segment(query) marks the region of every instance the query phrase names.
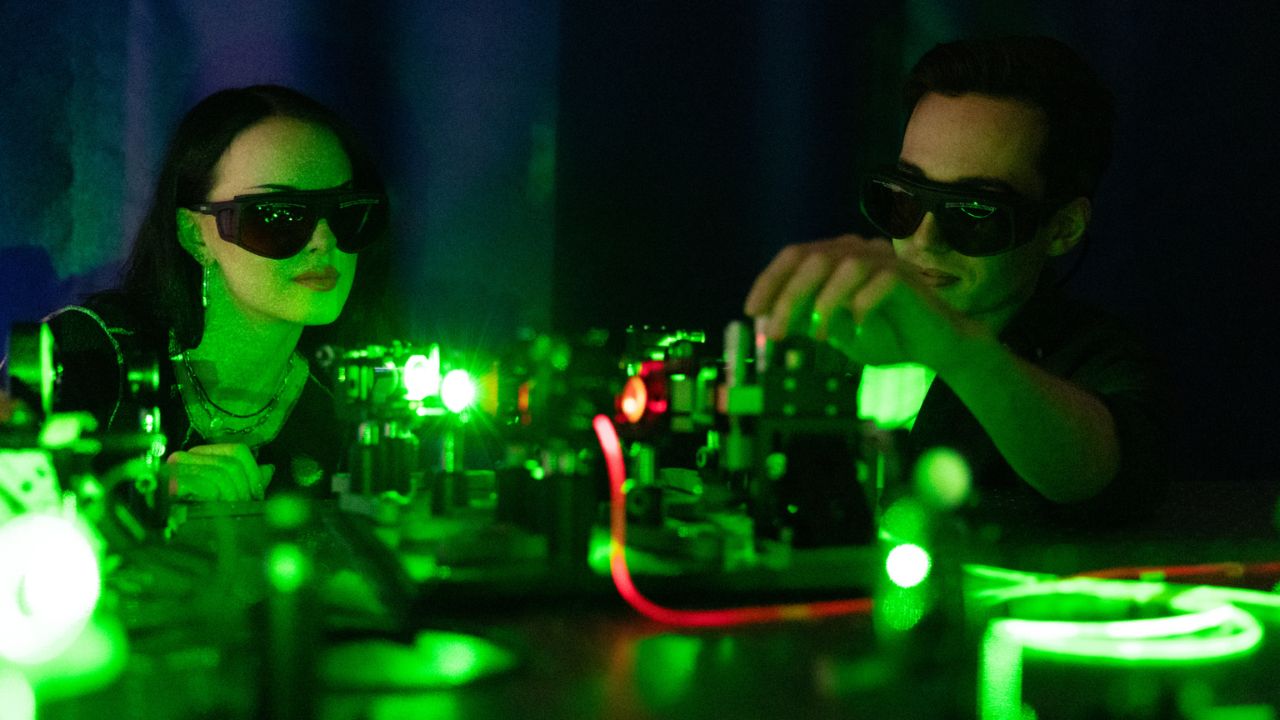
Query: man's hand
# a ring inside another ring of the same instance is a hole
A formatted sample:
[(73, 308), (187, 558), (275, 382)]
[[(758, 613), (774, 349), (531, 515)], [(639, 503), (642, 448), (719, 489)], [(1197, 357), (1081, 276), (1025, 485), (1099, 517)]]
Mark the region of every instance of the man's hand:
[(170, 486), (176, 499), (195, 501), (236, 501), (262, 499), (273, 474), (274, 465), (259, 466), (247, 447), (242, 444), (223, 443), (192, 447), (186, 451), (173, 452), (168, 458)]
[(981, 332), (979, 326), (948, 308), (931, 289), (922, 285), (915, 272), (898, 260), (888, 242), (847, 235), (830, 240), (790, 246), (780, 252), (755, 282), (744, 305), (747, 315), (769, 317), (766, 332), (773, 339), (800, 334), (827, 341), (857, 362), (869, 364), (919, 362), (940, 371), (961, 354), (959, 348), (965, 337)]

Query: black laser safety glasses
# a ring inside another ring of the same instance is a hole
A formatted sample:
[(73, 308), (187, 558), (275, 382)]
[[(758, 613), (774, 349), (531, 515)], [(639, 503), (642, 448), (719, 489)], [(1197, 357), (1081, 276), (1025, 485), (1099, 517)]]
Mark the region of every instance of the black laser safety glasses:
[(942, 241), (961, 255), (977, 257), (1001, 254), (1032, 240), (1045, 211), (1054, 207), (1054, 203), (1029, 201), (1014, 193), (986, 191), (927, 181), (894, 169), (868, 174), (861, 185), (860, 202), (862, 212), (875, 228), (891, 238), (904, 238), (914, 234), (928, 212), (934, 214)]
[(366, 248), (378, 237), (386, 219), (386, 197), (379, 193), (339, 190), (289, 191), (238, 195), (231, 200), (191, 205), (188, 209), (215, 217), (220, 237), (254, 254), (271, 259), (286, 259), (298, 254), (309, 242), (320, 220), (324, 218), (335, 237), (338, 249), (348, 253), (355, 253)]

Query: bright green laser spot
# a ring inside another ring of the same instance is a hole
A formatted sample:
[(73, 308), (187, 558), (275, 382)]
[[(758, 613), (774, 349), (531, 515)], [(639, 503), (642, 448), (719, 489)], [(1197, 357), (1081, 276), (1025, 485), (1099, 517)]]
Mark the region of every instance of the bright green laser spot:
[(920, 458), (914, 470), (914, 480), (918, 495), (932, 506), (946, 508), (954, 508), (963, 503), (968, 496), (972, 485), (972, 476), (967, 461), (957, 452), (947, 447), (936, 447), (928, 450)]
[(403, 380), (406, 391), (406, 399), (413, 401), (419, 401), (426, 397), (439, 393), (441, 384), (440, 359), (439, 346), (433, 346), (429, 356), (420, 354), (410, 356), (406, 361), (403, 372)]
[(446, 373), (441, 383), (440, 393), (442, 402), (447, 409), (455, 414), (460, 413), (467, 409), (474, 403), (477, 393), (475, 385), (468, 372), (462, 369), (455, 369)]
[(529, 473), (531, 478), (535, 480), (543, 480), (545, 477), (545, 471), (541, 463), (533, 458), (525, 462), (524, 466)]
[(908, 543), (896, 546), (887, 555), (885, 565), (887, 574), (892, 582), (896, 585), (903, 588), (912, 588), (924, 581), (931, 569), (931, 559), (929, 553), (917, 545)]
[(514, 662), (514, 658), (503, 648), (482, 638), (446, 632), (423, 632), (416, 638), (415, 647), (420, 657), (425, 661), (422, 668), (434, 676), (433, 686), (459, 686), (488, 675), (508, 669)]
[(0, 668), (0, 711), (4, 712), (4, 717), (16, 720), (33, 720), (36, 716), (36, 700), (33, 688), (22, 672), (11, 668)]
[(0, 657), (21, 664), (35, 664), (51, 659), (65, 650), (79, 635), (95, 608), (101, 589), (101, 579), (97, 555), (85, 530), (72, 522), (57, 516), (30, 513), (11, 520), (0, 528)]
[(290, 594), (297, 591), (305, 581), (307, 573), (307, 561), (299, 547), (291, 543), (281, 543), (272, 548), (268, 557), (268, 578), (272, 585), (281, 593)]

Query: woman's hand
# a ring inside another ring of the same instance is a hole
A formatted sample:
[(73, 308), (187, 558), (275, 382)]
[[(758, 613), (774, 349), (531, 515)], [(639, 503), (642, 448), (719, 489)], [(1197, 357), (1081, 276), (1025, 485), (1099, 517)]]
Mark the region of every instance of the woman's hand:
[(188, 450), (174, 452), (168, 458), (170, 490), (175, 499), (200, 502), (211, 501), (237, 501), (262, 499), (273, 474), (274, 465), (259, 465), (245, 444), (223, 443), (192, 447)]

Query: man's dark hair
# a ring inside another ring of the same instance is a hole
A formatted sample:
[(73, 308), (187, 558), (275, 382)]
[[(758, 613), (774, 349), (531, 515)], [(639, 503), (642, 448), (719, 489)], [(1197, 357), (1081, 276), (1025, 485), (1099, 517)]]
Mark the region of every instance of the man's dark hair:
[(973, 93), (1017, 100), (1041, 109), (1047, 117), (1047, 136), (1038, 163), (1045, 185), (1045, 199), (1067, 199), (1080, 196), (1092, 197), (1110, 160), (1115, 113), (1113, 97), (1086, 62), (1075, 51), (1059, 41), (1043, 36), (1015, 37), (964, 40), (935, 46), (918, 61), (905, 83), (904, 98), (908, 117), (924, 94), (932, 92), (950, 96)]
[[(106, 294), (120, 298), (147, 323), (146, 331), (173, 332), (181, 348), (194, 347), (200, 343), (204, 321), (201, 293), (202, 268), (178, 242), (177, 209), (201, 202), (228, 199), (207, 197), (214, 183), (214, 169), (221, 156), (241, 132), (268, 117), (283, 116), (324, 126), (336, 135), (351, 162), (355, 189), (382, 192), (384, 186), (371, 158), (351, 127), (325, 106), (295, 90), (281, 86), (261, 85), (217, 91), (194, 106), (183, 118), (170, 143), (158, 179), (151, 206), (140, 227), (119, 289)], [(372, 341), (362, 336), (374, 331), (387, 316), (379, 306), (386, 302), (390, 272), (390, 249), (385, 236), (361, 253), (350, 297), (340, 319), (332, 326), (304, 330), (303, 345), (314, 345), (317, 336), (342, 343), (351, 329), (361, 336), (349, 341)]]

